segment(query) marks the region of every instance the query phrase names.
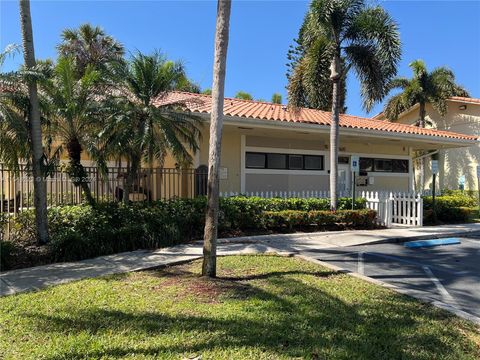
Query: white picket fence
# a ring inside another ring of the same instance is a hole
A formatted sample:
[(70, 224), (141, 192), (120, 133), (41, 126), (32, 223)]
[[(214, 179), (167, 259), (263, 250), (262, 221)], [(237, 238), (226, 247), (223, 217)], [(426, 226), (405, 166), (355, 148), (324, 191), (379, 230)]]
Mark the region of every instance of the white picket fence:
[[(391, 227), (396, 225), (413, 226), (423, 226), (423, 200), (420, 193), (406, 192), (369, 191), (356, 191), (356, 198), (364, 198), (366, 201), (366, 208), (377, 211), (377, 221), (381, 226)], [(227, 192), (219, 193), (223, 197), (229, 197), (241, 195), (250, 197), (273, 198), (330, 198), (330, 191), (314, 190), (316, 191), (265, 191), (240, 193), (236, 192)], [(339, 193), (339, 197), (351, 197), (351, 191), (344, 191)]]
[[(220, 195), (222, 197), (231, 197), (240, 195), (250, 197), (273, 198), (330, 198), (330, 191), (314, 190), (308, 190), (306, 191), (267, 191), (245, 192), (241, 193), (237, 192), (221, 192)], [(340, 191), (338, 197), (351, 197), (351, 191)], [(357, 191), (357, 195), (361, 193)]]
[(387, 227), (391, 227), (394, 225), (417, 226), (423, 226), (423, 200), (420, 193), (398, 192), (380, 192), (369, 191), (365, 192), (361, 192), (360, 197), (365, 198), (367, 208), (377, 211), (378, 222), (382, 225)]

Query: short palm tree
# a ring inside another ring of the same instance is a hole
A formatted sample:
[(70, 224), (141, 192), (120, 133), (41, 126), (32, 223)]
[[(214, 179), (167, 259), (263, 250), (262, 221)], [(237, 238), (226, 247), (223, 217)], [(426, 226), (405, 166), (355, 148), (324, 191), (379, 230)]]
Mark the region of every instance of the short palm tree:
[(90, 190), (88, 175), (81, 161), (81, 155), (83, 151), (88, 150), (92, 147), (102, 126), (101, 117), (103, 106), (98, 88), (101, 79), (100, 74), (89, 65), (85, 69), (83, 74), (79, 79), (76, 73), (77, 69), (74, 59), (70, 57), (60, 57), (53, 70), (53, 76), (46, 81), (42, 82), (41, 90), (45, 100), (49, 105), (45, 115), (49, 120), (54, 139), (60, 141), (62, 149), (65, 149), (68, 156), (69, 162), (66, 169), (74, 185), (81, 188), (88, 202), (93, 205), (95, 201)]
[[(19, 170), (21, 161), (31, 162), (32, 155), (29, 128), (28, 109), (29, 105), (27, 92), (23, 80), (18, 72), (11, 72), (7, 73), (1, 72), (0, 75), (0, 160), (7, 168), (15, 171)], [(8, 46), (0, 55), (0, 68), (2, 67), (6, 58), (10, 55), (14, 54), (19, 48), (15, 46)]]
[[(361, 84), (361, 92), (364, 107), (368, 112), (374, 104), (382, 99), (386, 94), (388, 82), (396, 75), (397, 67), (401, 54), (401, 45), (397, 25), (382, 7), (370, 7), (365, 0), (314, 0), (311, 4), (302, 27), (303, 40), (302, 45), (304, 49), (303, 59), (297, 71), (301, 71), (312, 76), (317, 71), (321, 72), (320, 82), (315, 85), (323, 89), (331, 87), (332, 101), (332, 113), (330, 139), (330, 178), (331, 206), (332, 210), (336, 210), (337, 198), (337, 184), (339, 129), (339, 117), (341, 109), (341, 85), (350, 69), (354, 70)], [(295, 98), (289, 92), (289, 99), (290, 105), (301, 105), (301, 97)]]
[[(384, 115), (391, 121), (397, 120), (400, 114), (417, 104), (419, 105), (419, 116), (416, 125), (422, 128), (426, 126), (426, 104), (429, 103), (441, 116), (445, 116), (447, 112), (447, 100), (452, 96), (469, 96), (468, 92), (462, 87), (456, 83), (454, 74), (450, 69), (443, 67), (439, 67), (429, 72), (425, 64), (422, 60), (415, 60), (409, 64), (414, 76), (410, 79), (403, 77), (394, 78), (389, 84), (389, 89), (401, 89), (401, 92), (391, 97), (386, 103), (384, 107)], [(424, 159), (420, 159), (420, 190), (423, 190), (424, 184)]]
[(66, 29), (61, 33), (62, 41), (57, 47), (61, 56), (74, 58), (79, 76), (81, 76), (88, 66), (92, 66), (95, 70), (100, 71), (106, 70), (106, 66), (113, 61), (118, 61), (122, 59), (124, 54), (124, 50), (123, 45), (113, 38), (105, 33), (100, 27), (87, 24), (83, 24), (77, 29)]
[(169, 151), (181, 164), (192, 162), (191, 153), (199, 149), (197, 144), (200, 134), (198, 118), (178, 111), (181, 104), (172, 104), (160, 107), (155, 106), (155, 101), (167, 95), (167, 93), (178, 88), (179, 83), (183, 83), (186, 75), (182, 65), (168, 60), (158, 51), (151, 55), (135, 54), (129, 61), (118, 63), (115, 67), (115, 73), (119, 86), (115, 91), (116, 95), (115, 103), (111, 108), (117, 108), (113, 120), (103, 133), (109, 143), (113, 153), (127, 157), (128, 163), (126, 185), (123, 196), (124, 201), (128, 201), (134, 181), (143, 162), (152, 166), (155, 159), (163, 168), (164, 159)]

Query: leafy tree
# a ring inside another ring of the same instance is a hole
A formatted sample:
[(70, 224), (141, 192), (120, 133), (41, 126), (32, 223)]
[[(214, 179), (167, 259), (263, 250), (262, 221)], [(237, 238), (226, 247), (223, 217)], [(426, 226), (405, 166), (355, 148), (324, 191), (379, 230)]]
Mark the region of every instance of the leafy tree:
[(271, 98), (272, 103), (278, 104), (282, 104), (282, 95), (278, 93), (274, 93), (272, 96), (272, 100)]
[[(48, 242), (49, 238), (48, 232), (47, 205), (45, 175), (43, 170), (44, 160), (44, 153), (42, 143), (42, 134), (40, 112), (36, 80), (35, 77), (29, 77), (27, 82), (29, 110), (28, 113), (30, 136), (32, 147), (32, 165), (34, 180), (34, 200), (37, 238), (39, 244), (44, 244)], [(34, 70), (36, 66), (30, 4), (30, 0), (20, 0), (20, 14), (22, 39), (24, 59), (26, 71), (30, 71)]]
[(207, 95), (211, 95), (212, 93), (212, 89), (208, 88), (204, 90), (200, 93)]
[(185, 72), (182, 64), (169, 61), (159, 52), (155, 52), (151, 55), (136, 54), (128, 61), (117, 63), (114, 67), (115, 75), (118, 80), (116, 92), (117, 96), (110, 98), (113, 102), (109, 107), (116, 109), (102, 135), (103, 141), (109, 144), (110, 152), (126, 157), (128, 161), (126, 185), (123, 197), (124, 201), (128, 201), (133, 185), (143, 161), (152, 166), (153, 161), (157, 160), (161, 167), (168, 151), (182, 164), (191, 162), (191, 151), (196, 151), (198, 147), (197, 143), (200, 135), (199, 118), (178, 111), (182, 106), (181, 102), (159, 107), (155, 105), (156, 100), (161, 99), (170, 91), (177, 89), (179, 84), (185, 77)]
[[(468, 92), (462, 87), (456, 83), (454, 74), (450, 69), (443, 67), (439, 67), (429, 72), (425, 64), (422, 60), (415, 60), (409, 64), (414, 76), (410, 79), (403, 77), (394, 78), (389, 84), (389, 89), (400, 89), (401, 92), (391, 97), (386, 103), (384, 107), (384, 113), (387, 118), (392, 121), (397, 120), (400, 114), (409, 109), (416, 104), (419, 104), (419, 112), (416, 125), (423, 128), (426, 124), (426, 104), (430, 103), (435, 110), (442, 116), (445, 116), (447, 112), (447, 100), (452, 96), (460, 96), (469, 97)], [(424, 158), (420, 163), (420, 186), (423, 191), (424, 185)]]
[[(350, 69), (354, 70), (360, 82), (364, 108), (369, 111), (374, 103), (380, 101), (386, 95), (388, 82), (396, 75), (397, 66), (401, 53), (401, 47), (397, 25), (383, 8), (369, 6), (365, 0), (313, 0), (308, 11), (300, 32), (301, 57), (297, 62), (294, 72), (290, 76), (290, 85), (302, 89), (297, 92), (289, 90), (289, 104), (300, 107), (309, 93), (305, 90), (310, 86), (318, 87), (317, 92), (331, 94), (332, 113), (330, 139), (330, 189), (332, 210), (336, 210), (338, 185), (337, 180), (338, 166), (339, 118), (342, 107), (343, 84)], [(297, 86), (291, 83), (298, 82)]]
[(253, 100), (253, 99), (252, 95), (246, 92), (242, 91), (238, 91), (235, 96), (235, 98), (245, 100)]
[(57, 47), (62, 57), (73, 57), (80, 77), (89, 65), (98, 71), (105, 71), (110, 63), (115, 61), (119, 61), (123, 58), (124, 52), (123, 45), (113, 38), (105, 33), (100, 27), (91, 25), (87, 23), (82, 25), (77, 29), (66, 29), (61, 33), (62, 41)]
[(218, 0), (217, 5), (217, 10), (213, 69), (212, 108), (210, 124), (209, 158), (207, 188), (207, 205), (204, 234), (202, 275), (209, 277), (216, 277), (216, 253), (218, 229), (219, 199), (219, 172), (221, 156), (221, 150), (223, 119), (224, 91), (226, 67), (226, 61), (229, 37), (229, 27), (231, 7), (231, 0)]

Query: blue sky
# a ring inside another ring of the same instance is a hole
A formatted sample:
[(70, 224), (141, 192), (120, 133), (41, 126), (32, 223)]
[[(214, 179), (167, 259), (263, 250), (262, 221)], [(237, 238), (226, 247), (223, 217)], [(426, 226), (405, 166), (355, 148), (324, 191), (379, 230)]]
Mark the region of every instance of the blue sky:
[[(100, 26), (122, 43), (130, 51), (139, 50), (146, 53), (161, 48), (171, 59), (182, 60), (186, 66), (190, 77), (204, 88), (210, 87), (212, 76), (212, 64), (216, 1), (95, 1), (32, 1), (33, 26), (37, 58), (56, 58), (55, 46), (59, 41), (61, 30), (67, 27), (75, 27), (85, 22)], [(289, 46), (296, 35), (308, 6), (307, 1), (245, 1), (233, 0), (227, 70), (226, 96), (233, 96), (239, 90), (250, 92), (256, 98), (270, 99), (273, 92), (281, 92), (286, 102), (286, 54)], [(381, 1), (381, 5), (385, 7), (399, 24), (403, 46), (403, 57), (399, 70), (400, 75), (410, 76), (408, 62), (422, 57), (430, 68), (446, 65), (454, 70), (458, 81), (468, 89), (475, 98), (480, 96), (480, 1)], [(0, 45), (2, 49), (9, 43), (21, 43), (18, 2), (0, 0)], [(358, 83), (353, 73), (348, 78), (348, 114), (372, 116), (382, 109), (380, 104), (368, 115), (362, 110)], [(6, 64), (5, 70), (15, 68), (22, 59), (20, 55)]]

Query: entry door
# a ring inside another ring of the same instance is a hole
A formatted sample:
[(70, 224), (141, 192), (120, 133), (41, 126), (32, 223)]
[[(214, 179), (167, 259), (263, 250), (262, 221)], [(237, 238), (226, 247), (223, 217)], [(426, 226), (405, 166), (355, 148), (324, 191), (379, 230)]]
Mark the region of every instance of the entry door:
[(338, 167), (338, 190), (341, 192), (345, 192), (349, 191), (351, 187), (350, 170), (350, 165), (346, 164), (339, 164)]

